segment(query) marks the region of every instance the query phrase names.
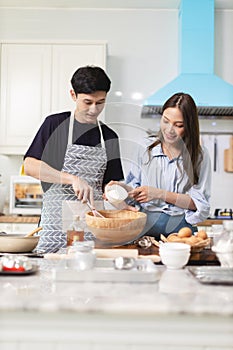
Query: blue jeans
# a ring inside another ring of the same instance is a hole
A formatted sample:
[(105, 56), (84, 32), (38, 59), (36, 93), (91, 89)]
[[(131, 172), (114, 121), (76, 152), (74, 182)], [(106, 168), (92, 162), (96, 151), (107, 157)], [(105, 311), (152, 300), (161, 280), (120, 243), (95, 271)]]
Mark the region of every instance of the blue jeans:
[(193, 232), (193, 233), (197, 231), (197, 228), (188, 223), (187, 222), (184, 215), (175, 216), (171, 216), (165, 213), (161, 212), (152, 212), (145, 210), (141, 207), (141, 211), (147, 214), (147, 220), (146, 225), (144, 229), (141, 234), (141, 236), (142, 236), (146, 235), (155, 237), (158, 241), (160, 238), (161, 233), (165, 236), (167, 236), (172, 233), (176, 233), (183, 227), (190, 227)]

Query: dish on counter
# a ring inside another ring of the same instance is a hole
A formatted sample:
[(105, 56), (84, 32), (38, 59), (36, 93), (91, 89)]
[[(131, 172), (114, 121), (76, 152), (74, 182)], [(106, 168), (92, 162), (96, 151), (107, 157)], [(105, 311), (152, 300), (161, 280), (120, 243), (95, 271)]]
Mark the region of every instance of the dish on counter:
[(38, 271), (38, 267), (37, 265), (33, 265), (30, 269), (23, 271), (1, 271), (0, 269), (0, 275), (28, 275), (36, 273)]
[(25, 253), (32, 252), (36, 247), (39, 241), (40, 237), (41, 236), (35, 236), (25, 237), (25, 234), (8, 234), (2, 233), (4, 234), (0, 234), (0, 252), (3, 253)]
[(212, 267), (205, 266), (201, 266), (203, 267), (188, 267), (188, 269), (193, 276), (201, 283), (206, 284), (218, 284), (229, 285), (233, 285), (233, 269), (231, 268), (224, 268), (219, 266), (215, 267), (211, 266)]
[(12, 255), (6, 255), (0, 259), (0, 274), (3, 275), (20, 275), (31, 274), (36, 272), (38, 268), (37, 265), (31, 263), (31, 262), (28, 257), (24, 256)]
[(23, 253), (18, 252), (12, 253), (8, 253), (0, 252), (0, 257), (11, 255), (16, 256), (16, 255), (20, 256), (24, 256), (32, 258), (43, 258), (45, 253), (45, 251), (38, 251), (40, 250), (36, 251), (35, 249), (35, 251)]
[(88, 282), (97, 283), (101, 282), (122, 283), (155, 283), (160, 279), (161, 271), (158, 267), (154, 265), (150, 259), (135, 259), (135, 265), (130, 269), (116, 269), (114, 259), (106, 258), (96, 258), (95, 268), (88, 270), (79, 270), (71, 268), (67, 268), (66, 264), (55, 267), (52, 271), (52, 275), (54, 280), (58, 282), (72, 281), (73, 282)]

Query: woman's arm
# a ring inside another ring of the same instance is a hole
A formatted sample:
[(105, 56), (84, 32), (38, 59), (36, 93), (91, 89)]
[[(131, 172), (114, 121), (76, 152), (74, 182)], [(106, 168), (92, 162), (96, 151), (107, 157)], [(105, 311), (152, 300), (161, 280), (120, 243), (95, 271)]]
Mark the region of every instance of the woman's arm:
[(129, 196), (140, 203), (143, 203), (158, 199), (162, 200), (167, 203), (172, 204), (183, 209), (188, 209), (194, 211), (196, 210), (196, 206), (194, 202), (191, 197), (187, 194), (183, 194), (172, 192), (171, 192), (153, 187), (147, 186), (141, 186), (136, 188), (129, 192)]

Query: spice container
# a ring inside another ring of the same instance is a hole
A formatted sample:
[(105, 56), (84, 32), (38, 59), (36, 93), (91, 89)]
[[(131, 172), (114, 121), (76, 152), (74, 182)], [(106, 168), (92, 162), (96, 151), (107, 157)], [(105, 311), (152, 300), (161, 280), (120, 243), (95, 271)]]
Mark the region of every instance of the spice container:
[(67, 231), (67, 247), (69, 247), (73, 244), (74, 240), (79, 241), (83, 241), (84, 239), (84, 224), (78, 215), (74, 215), (73, 218), (73, 220), (69, 227)]
[(94, 251), (94, 242), (92, 241), (85, 241), (81, 242), (77, 240), (76, 241), (76, 236), (75, 239), (72, 245), (69, 250), (70, 259), (68, 259), (68, 266), (75, 269), (80, 270), (89, 270), (93, 268), (94, 268), (96, 260), (96, 255)]

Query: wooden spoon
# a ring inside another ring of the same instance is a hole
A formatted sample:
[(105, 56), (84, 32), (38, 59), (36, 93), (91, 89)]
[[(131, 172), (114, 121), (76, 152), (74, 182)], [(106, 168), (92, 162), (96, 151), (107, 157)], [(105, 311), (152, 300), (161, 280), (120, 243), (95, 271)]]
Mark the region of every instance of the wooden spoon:
[(25, 237), (29, 237), (33, 236), (33, 235), (43, 229), (41, 228), (43, 227), (38, 227), (29, 233), (25, 235)]

